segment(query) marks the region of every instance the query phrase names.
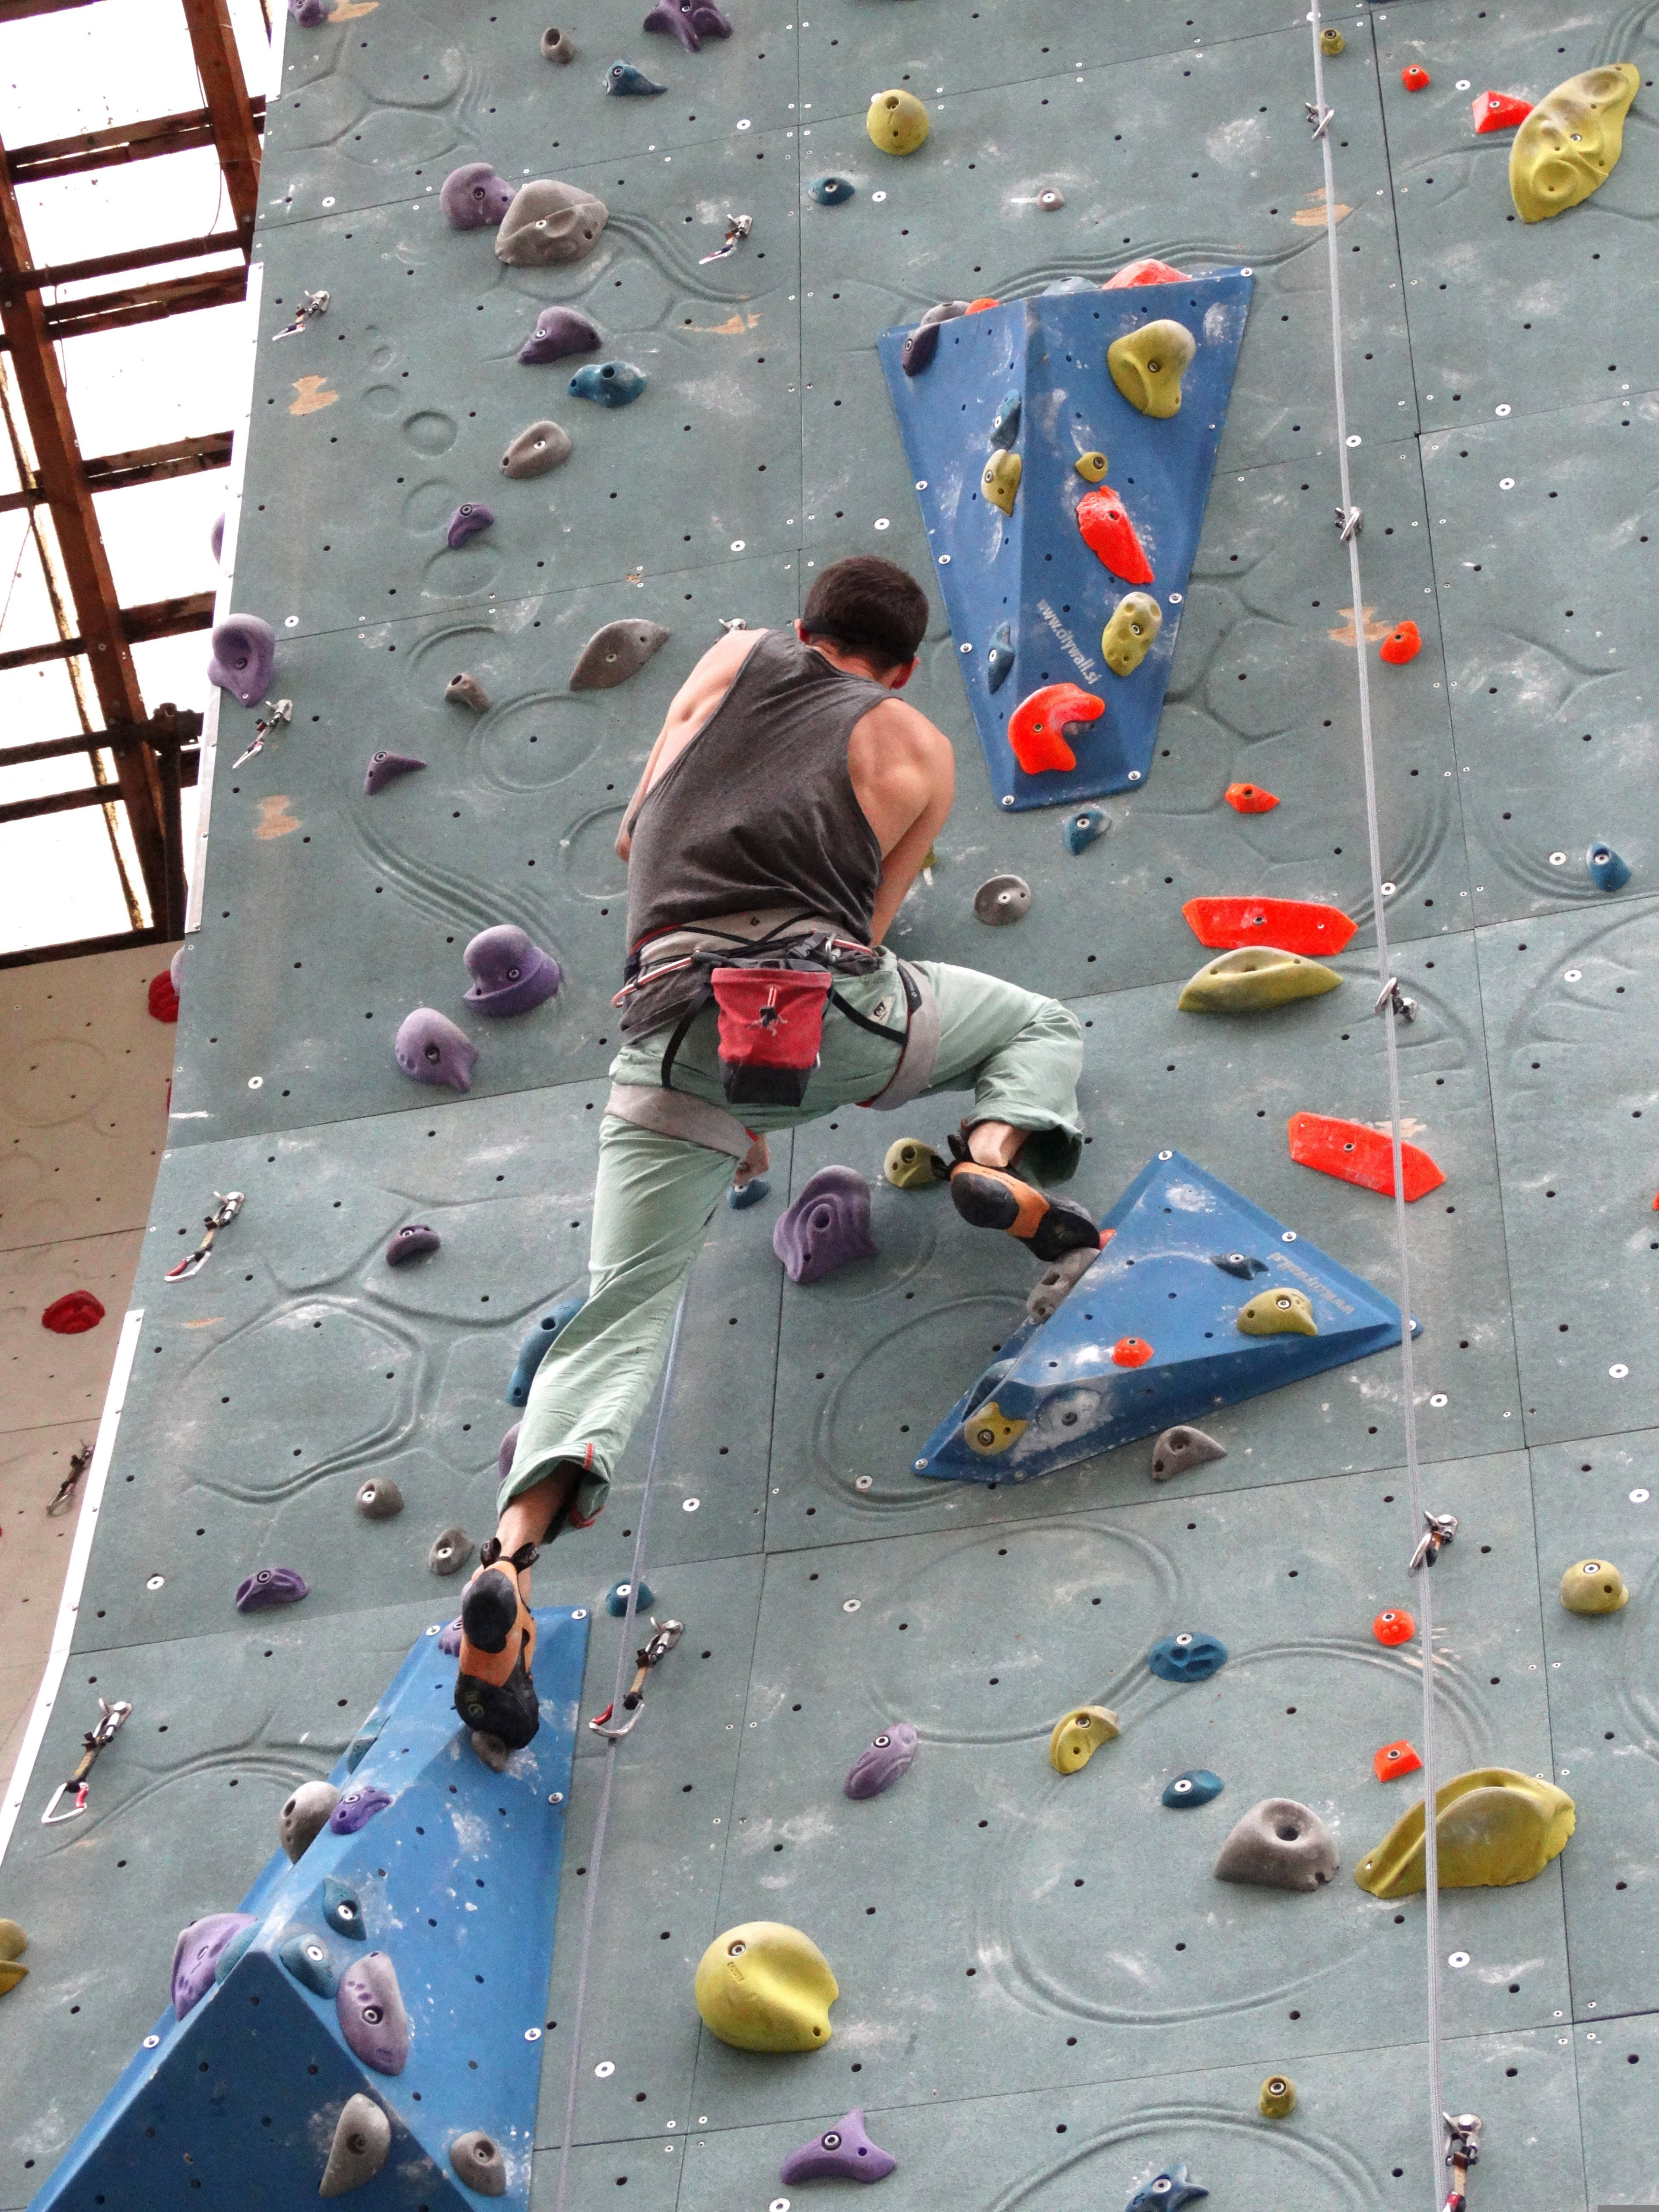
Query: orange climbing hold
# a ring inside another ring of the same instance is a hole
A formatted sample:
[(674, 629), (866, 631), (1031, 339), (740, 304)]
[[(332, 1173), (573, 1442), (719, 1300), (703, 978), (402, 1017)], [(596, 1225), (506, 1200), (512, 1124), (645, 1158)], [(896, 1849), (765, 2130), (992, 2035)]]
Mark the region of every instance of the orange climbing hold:
[(1112, 1358), (1114, 1364), (1127, 1368), (1137, 1368), (1148, 1363), (1154, 1356), (1153, 1347), (1143, 1340), (1131, 1336), (1119, 1340), (1113, 1348)]
[(1489, 90), (1479, 95), (1472, 103), (1472, 115), (1474, 130), (1478, 134), (1516, 128), (1532, 111), (1532, 103), (1516, 97)]
[(1188, 281), (1186, 274), (1159, 260), (1148, 257), (1133, 261), (1104, 282), (1102, 289), (1121, 289)]
[(1340, 910), (1320, 902), (1218, 896), (1193, 898), (1183, 904), (1182, 914), (1202, 945), (1221, 951), (1266, 944), (1283, 951), (1318, 957), (1340, 952), (1354, 933), (1356, 925)]
[(1224, 795), (1226, 801), (1235, 811), (1243, 814), (1263, 813), (1274, 808), (1280, 803), (1276, 796), (1261, 787), (1248, 783), (1235, 783), (1228, 787)]
[(989, 310), (996, 307), (1001, 304), (997, 299), (988, 297), (981, 297), (969, 303), (965, 311), (969, 315)]
[(1077, 757), (1068, 741), (1079, 724), (1098, 720), (1105, 712), (1104, 701), (1073, 684), (1064, 683), (1042, 687), (1024, 699), (1010, 718), (1008, 727), (1009, 742), (1019, 767), (1028, 775), (1075, 768)]
[(1408, 1741), (1401, 1739), (1382, 1747), (1374, 1754), (1373, 1765), (1377, 1779), (1385, 1783), (1420, 1770), (1422, 1764), (1421, 1759)]
[(1383, 639), (1379, 647), (1379, 658), (1389, 665), (1403, 665), (1413, 659), (1421, 650), (1421, 636), (1415, 623), (1407, 619), (1401, 622)]
[[(1300, 1112), (1291, 1115), (1288, 1126), (1290, 1154), (1295, 1162), (1382, 1194), (1395, 1194), (1392, 1139), (1387, 1133), (1337, 1117)], [(1445, 1182), (1445, 1176), (1429, 1155), (1415, 1145), (1403, 1142), (1401, 1147), (1406, 1198), (1411, 1203)]]
[(1417, 1633), (1413, 1615), (1401, 1608), (1391, 1608), (1380, 1613), (1372, 1622), (1372, 1632), (1376, 1640), (1383, 1645), (1391, 1647), (1408, 1642)]
[(1083, 496), (1077, 510), (1078, 526), (1085, 543), (1113, 574), (1133, 585), (1150, 584), (1155, 574), (1121, 498), (1109, 485), (1103, 484)]
[(1431, 82), (1429, 72), (1419, 64), (1412, 64), (1401, 70), (1401, 82), (1406, 89), (1411, 92), (1417, 92), (1428, 88)]

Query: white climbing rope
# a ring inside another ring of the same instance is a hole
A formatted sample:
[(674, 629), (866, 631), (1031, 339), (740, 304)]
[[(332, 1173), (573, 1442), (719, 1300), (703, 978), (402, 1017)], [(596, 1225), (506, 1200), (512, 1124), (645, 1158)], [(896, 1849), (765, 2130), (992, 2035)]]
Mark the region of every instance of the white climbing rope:
[[(1425, 1528), (1415, 1414), (1409, 1257), (1403, 1165), (1396, 1009), (1385, 913), (1357, 508), (1352, 493), (1345, 381), (1334, 167), (1323, 77), (1320, 0), (1313, 0), (1310, 9), (1315, 100), (1310, 117), (1322, 159), (1333, 347), (1333, 367), (1343, 537), (1346, 544), (1352, 600), (1362, 764), (1386, 1060), (1401, 1325), (1401, 1380), (1405, 1448), (1413, 1545)], [(1433, 1672), (1433, 1567), (1425, 1565), (1417, 1589), (1422, 1680), (1422, 1771), (1425, 1797), (1425, 1918), (1431, 2179), (1435, 2212), (1443, 2204), (1440, 2180), (1443, 2142), (1442, 2069), (1442, 1990), (1437, 1901), (1437, 1835), (1434, 1817), (1436, 1695)]]
[[(592, 1944), (600, 1882), (600, 1871), (619, 1741), (616, 1737), (607, 1738), (594, 1834), (588, 1858), (588, 1880), (570, 2025), (570, 2059), (553, 2212), (566, 2212), (569, 2172), (582, 2053), (581, 2042)], [(622, 1622), (611, 1711), (622, 1706), (644, 1556), (647, 1520), (674, 1373), (686, 1296), (684, 1289), (675, 1313), (638, 1516), (625, 1611)]]

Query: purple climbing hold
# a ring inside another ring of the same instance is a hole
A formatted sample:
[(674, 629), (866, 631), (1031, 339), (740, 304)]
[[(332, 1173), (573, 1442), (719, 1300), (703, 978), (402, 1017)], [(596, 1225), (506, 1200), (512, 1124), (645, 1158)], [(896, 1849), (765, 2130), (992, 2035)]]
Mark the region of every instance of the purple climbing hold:
[(338, 1835), (356, 1835), (376, 1814), (389, 1807), (393, 1801), (391, 1794), (371, 1784), (356, 1784), (342, 1795), (327, 1823), (331, 1832)]
[(489, 162), (481, 161), (465, 164), (449, 173), (440, 190), (441, 204), (452, 227), (460, 231), (499, 225), (515, 197), (515, 187), (499, 177)]
[(781, 1216), (773, 1231), (774, 1249), (793, 1281), (809, 1285), (850, 1261), (878, 1256), (879, 1249), (870, 1230), (871, 1202), (869, 1188), (863, 1177), (848, 1167), (831, 1164), (811, 1176), (793, 1205)]
[(313, 27), (327, 21), (330, 11), (324, 0), (289, 0), (289, 11), (294, 21), (306, 27)]
[(210, 542), (212, 556), (216, 564), (222, 561), (226, 515), (222, 509), (213, 522), (210, 535)]
[(394, 1042), (394, 1054), (401, 1069), (415, 1081), (447, 1085), (464, 1092), (469, 1090), (478, 1051), (460, 1029), (445, 1015), (429, 1007), (416, 1007), (404, 1018)]
[(587, 316), (571, 307), (556, 306), (543, 308), (532, 334), (520, 349), (518, 360), (528, 365), (544, 365), (568, 356), (599, 349), (602, 343), (601, 333)]
[(275, 658), (275, 634), (270, 626), (258, 617), (232, 614), (211, 630), (211, 652), (208, 672), (210, 681), (231, 692), (244, 707), (252, 707), (261, 702), (270, 683)]
[(399, 1267), (415, 1259), (426, 1256), (440, 1249), (441, 1240), (437, 1231), (426, 1224), (410, 1224), (395, 1232), (386, 1246), (384, 1256), (387, 1266)]
[(781, 2167), (780, 2179), (786, 2185), (820, 2179), (849, 2179), (867, 2184), (884, 2179), (896, 2169), (896, 2160), (870, 2140), (866, 2130), (862, 2108), (854, 2108), (837, 2124), (790, 2154)]
[(563, 978), (558, 961), (538, 947), (521, 927), (504, 924), (481, 932), (465, 947), (464, 962), (474, 981), (465, 995), (465, 1002), (482, 1014), (503, 1017), (524, 1013), (556, 994)]
[(172, 2002), (177, 2018), (181, 2021), (212, 1986), (219, 1955), (242, 1929), (252, 1923), (254, 1916), (240, 1912), (220, 1912), (203, 1917), (187, 1925), (178, 1936), (172, 1967), (171, 1982)]
[(447, 529), (447, 542), (452, 550), (458, 549), (484, 531), (492, 526), (495, 519), (492, 509), (482, 502), (471, 501), (460, 504), (450, 518)]
[(309, 1585), (296, 1569), (280, 1566), (261, 1569), (243, 1580), (238, 1587), (234, 1602), (239, 1612), (246, 1613), (299, 1602), (309, 1594)]
[(400, 776), (424, 769), (428, 763), (417, 758), (388, 751), (376, 751), (371, 757), (365, 773), (363, 787), (366, 794), (374, 795)]
[(447, 1656), (454, 1656), (459, 1654), (462, 1634), (462, 1622), (459, 1615), (438, 1631), (437, 1642), (439, 1650)]
[(687, 51), (697, 52), (704, 38), (726, 39), (732, 35), (732, 22), (711, 0), (659, 0), (644, 18), (642, 27), (646, 33), (661, 33), (676, 38)]
[(408, 2059), (410, 2039), (410, 2027), (392, 1960), (383, 1952), (374, 1951), (353, 1962), (343, 1973), (336, 1994), (337, 2014), (343, 2036), (354, 2054), (368, 2066), (391, 2076), (401, 2073)]
[(854, 1762), (845, 1780), (844, 1793), (851, 1799), (867, 1799), (882, 1794), (908, 1771), (915, 1758), (918, 1741), (917, 1731), (912, 1724), (899, 1722), (878, 1735)]

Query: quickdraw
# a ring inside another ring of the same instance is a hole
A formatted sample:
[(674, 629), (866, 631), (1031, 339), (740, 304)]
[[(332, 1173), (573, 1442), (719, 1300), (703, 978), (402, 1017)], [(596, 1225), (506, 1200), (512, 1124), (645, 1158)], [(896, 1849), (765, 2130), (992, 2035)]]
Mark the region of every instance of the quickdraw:
[(76, 1487), (93, 1457), (93, 1444), (83, 1443), (71, 1455), (69, 1471), (46, 1509), (48, 1517), (59, 1517), (68, 1510), (72, 1503)]
[(685, 1624), (672, 1619), (659, 1624), (652, 1617), (653, 1634), (644, 1646), (636, 1649), (636, 1673), (620, 1704), (628, 1718), (614, 1725), (615, 1700), (586, 1723), (590, 1730), (614, 1742), (627, 1735), (636, 1724), (644, 1703), (645, 1688), (650, 1674), (682, 1638)]
[(1443, 2212), (1467, 2212), (1468, 2202), (1465, 2188), (1469, 2171), (1478, 2163), (1481, 2118), (1471, 2112), (1455, 2117), (1443, 2112), (1442, 2118), (1449, 2136), (1444, 2162), (1452, 2169), (1453, 2185), (1443, 2206)]
[(263, 751), (266, 737), (273, 729), (291, 724), (293, 709), (291, 700), (283, 699), (274, 702), (265, 702), (267, 718), (256, 722), (256, 733), (252, 742), (231, 764), (234, 769)]
[[(72, 1775), (58, 1788), (41, 1817), (41, 1825), (58, 1825), (84, 1814), (88, 1809), (89, 1776), (98, 1759), (134, 1710), (128, 1701), (112, 1703), (100, 1698), (100, 1720), (82, 1735), (83, 1753)], [(58, 1812), (56, 1808), (69, 1791), (74, 1791), (74, 1802), (67, 1811)]]
[(1450, 1514), (1435, 1515), (1425, 1510), (1425, 1528), (1408, 1565), (1407, 1573), (1413, 1575), (1437, 1562), (1442, 1551), (1453, 1542), (1459, 1526), (1457, 1516)]
[(164, 1279), (172, 1282), (185, 1279), (192, 1276), (204, 1266), (211, 1252), (217, 1232), (237, 1217), (245, 1203), (245, 1194), (238, 1190), (222, 1194), (216, 1192), (216, 1198), (219, 1202), (212, 1212), (204, 1217), (203, 1239), (195, 1249), (166, 1273)]
[(326, 313), (330, 304), (330, 294), (325, 289), (316, 292), (305, 294), (292, 321), (283, 328), (272, 334), (273, 342), (301, 333), (306, 328), (308, 320), (313, 320)]

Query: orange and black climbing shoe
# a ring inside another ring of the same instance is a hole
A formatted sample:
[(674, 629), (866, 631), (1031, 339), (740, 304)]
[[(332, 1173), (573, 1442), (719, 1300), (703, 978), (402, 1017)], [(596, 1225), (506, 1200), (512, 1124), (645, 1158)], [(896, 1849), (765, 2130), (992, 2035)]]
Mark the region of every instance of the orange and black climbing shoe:
[(454, 1700), (456, 1710), (469, 1729), (497, 1737), (511, 1751), (527, 1746), (538, 1729), (538, 1705), (532, 1676), (536, 1637), (534, 1617), (520, 1595), (516, 1573), (532, 1565), (539, 1555), (537, 1547), (528, 1542), (504, 1559), (499, 1539), (492, 1537), (480, 1549), (480, 1567), (464, 1595), (461, 1610), (461, 1638)]
[[(1050, 1265), (1069, 1251), (1099, 1248), (1101, 1234), (1091, 1215), (1074, 1200), (1050, 1196), (1010, 1170), (983, 1165), (965, 1156), (965, 1146), (950, 1172), (951, 1198), (960, 1216), (974, 1226), (1000, 1229), (1023, 1243), (1041, 1261)], [(951, 1139), (953, 1152), (961, 1147), (961, 1139)]]

